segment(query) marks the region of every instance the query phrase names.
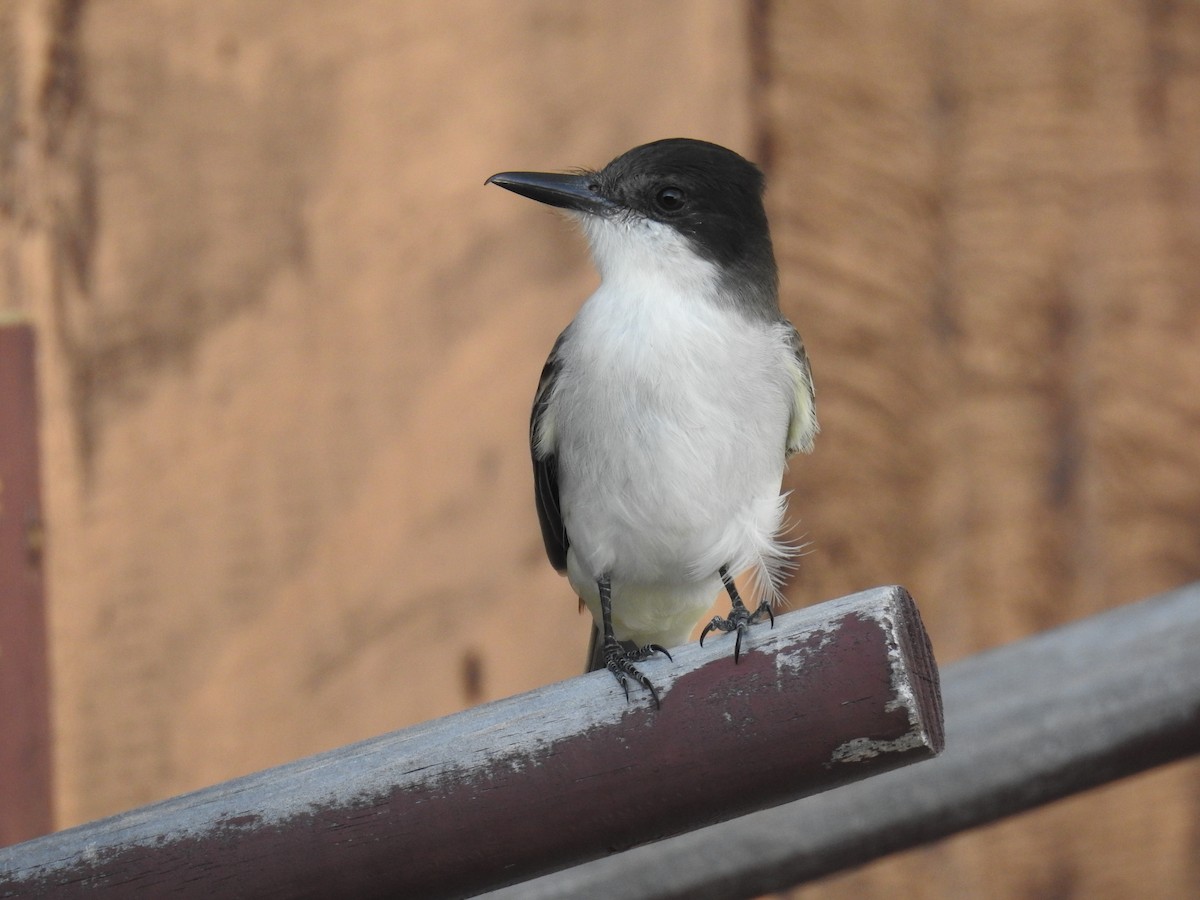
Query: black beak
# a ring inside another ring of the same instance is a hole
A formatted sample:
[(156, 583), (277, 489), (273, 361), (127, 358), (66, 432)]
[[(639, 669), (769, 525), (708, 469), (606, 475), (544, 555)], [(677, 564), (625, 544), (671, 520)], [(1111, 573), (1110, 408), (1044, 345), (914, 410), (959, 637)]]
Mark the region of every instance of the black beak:
[(484, 184), (494, 184), (521, 195), (555, 207), (591, 214), (603, 214), (616, 206), (601, 194), (595, 176), (590, 174), (567, 175), (562, 174), (527, 172), (506, 172), (491, 176)]

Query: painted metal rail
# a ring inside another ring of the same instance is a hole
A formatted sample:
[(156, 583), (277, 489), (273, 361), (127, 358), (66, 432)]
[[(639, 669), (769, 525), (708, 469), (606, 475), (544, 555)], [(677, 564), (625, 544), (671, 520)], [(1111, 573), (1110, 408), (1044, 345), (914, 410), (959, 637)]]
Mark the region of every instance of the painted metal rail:
[(1200, 582), (970, 657), (943, 669), (947, 745), (939, 758), (799, 801), (540, 878), (494, 895), (532, 900), (620, 895), (625, 900), (742, 898), (779, 890), (969, 829), (1161, 765), (1200, 753)]
[(0, 850), (0, 897), (444, 897), (469, 895), (803, 797), (936, 755), (942, 745), (941, 702), (936, 665), (915, 605), (903, 588), (879, 588), (778, 617), (775, 629), (759, 624), (749, 633), (740, 664), (734, 665), (731, 636), (681, 648), (673, 660), (649, 660), (641, 664), (663, 698), (658, 711), (641, 689), (627, 702), (608, 672), (596, 673)]

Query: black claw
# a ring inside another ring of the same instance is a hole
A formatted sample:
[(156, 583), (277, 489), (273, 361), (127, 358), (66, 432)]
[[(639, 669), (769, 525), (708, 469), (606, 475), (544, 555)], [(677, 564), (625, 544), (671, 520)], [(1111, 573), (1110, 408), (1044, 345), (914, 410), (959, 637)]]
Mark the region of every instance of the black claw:
[(650, 693), (655, 704), (656, 710), (661, 710), (661, 702), (655, 689), (651, 683), (647, 680), (644, 685)]
[(615, 673), (620, 685), (623, 689), (626, 701), (629, 702), (629, 696), (628, 681), (625, 675), (619, 671)]
[(657, 644), (649, 644), (628, 652), (626, 654), (631, 661), (640, 661), (648, 658), (656, 653), (660, 653), (666, 656), (668, 659), (673, 661), (673, 658), (666, 648)]
[(644, 660), (659, 652), (671, 659), (671, 655), (662, 645), (650, 644), (629, 651), (614, 639), (605, 645), (606, 668), (611, 672), (623, 689), (628, 703), (629, 697), (628, 679), (634, 680), (650, 693), (657, 709), (661, 709), (661, 703), (656, 690), (648, 677), (633, 665), (634, 662)]
[(735, 664), (739, 663), (742, 640), (749, 627), (760, 622), (764, 614), (769, 617), (771, 628), (775, 624), (773, 611), (768, 601), (764, 600), (752, 614), (741, 602), (735, 603), (728, 617), (715, 616), (702, 630), (699, 642), (702, 647), (705, 638), (711, 631), (719, 631), (723, 633), (737, 632), (734, 653)]
[(755, 624), (760, 620), (760, 616), (764, 613), (769, 617), (770, 627), (773, 628), (775, 624), (775, 619), (773, 611), (769, 602), (765, 600), (763, 600), (750, 619), (750, 624)]

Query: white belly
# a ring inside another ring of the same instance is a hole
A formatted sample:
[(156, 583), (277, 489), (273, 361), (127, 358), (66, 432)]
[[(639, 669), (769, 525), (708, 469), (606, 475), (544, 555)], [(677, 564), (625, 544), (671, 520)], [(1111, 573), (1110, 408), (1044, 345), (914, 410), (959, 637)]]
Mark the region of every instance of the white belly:
[(711, 603), (720, 585), (717, 570), (726, 564), (735, 572), (781, 553), (776, 539), (785, 506), (780, 494), (792, 389), (787, 361), (786, 333), (775, 323), (746, 320), (737, 313), (696, 298), (660, 296), (644, 300), (606, 296), (603, 286), (581, 311), (561, 352), (563, 363), (549, 408), (554, 422), (561, 507), (570, 544), (569, 575), (574, 586), (592, 606), (595, 579), (608, 574), (614, 586), (614, 622), (619, 638), (646, 631), (637, 620), (689, 619), (686, 631)]

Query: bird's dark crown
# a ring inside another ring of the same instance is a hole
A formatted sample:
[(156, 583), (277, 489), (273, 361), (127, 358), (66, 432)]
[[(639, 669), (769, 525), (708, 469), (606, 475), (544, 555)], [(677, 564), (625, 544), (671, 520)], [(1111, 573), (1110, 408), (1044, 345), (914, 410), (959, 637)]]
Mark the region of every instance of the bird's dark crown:
[(720, 265), (752, 264), (771, 254), (768, 224), (763, 204), (764, 176), (759, 168), (736, 153), (713, 143), (683, 138), (670, 138), (638, 146), (617, 157), (599, 171), (588, 172), (589, 188), (621, 208), (671, 226), (691, 239), (698, 251)]

